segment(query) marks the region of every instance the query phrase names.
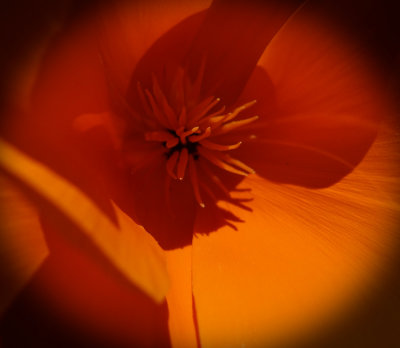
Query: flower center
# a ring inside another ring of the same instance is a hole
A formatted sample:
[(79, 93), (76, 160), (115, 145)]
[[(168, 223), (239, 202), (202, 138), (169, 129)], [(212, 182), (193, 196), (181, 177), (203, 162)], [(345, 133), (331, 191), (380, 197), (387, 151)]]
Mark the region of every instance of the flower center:
[[(137, 89), (147, 121), (145, 135), (146, 141), (158, 142), (165, 148), (166, 164), (166, 170), (170, 179), (183, 181), (188, 176), (191, 183), (196, 200), (201, 207), (205, 206), (201, 195), (198, 164), (196, 163), (201, 157), (213, 165), (229, 172), (245, 176), (255, 171), (239, 160), (230, 156), (229, 152), (241, 146), (242, 141), (231, 144), (222, 144), (217, 140), (217, 136), (227, 134), (256, 120), (258, 116), (236, 120), (237, 116), (244, 110), (252, 106), (257, 101), (252, 101), (236, 108), (230, 112), (225, 113), (225, 106), (220, 106), (220, 99), (210, 95), (202, 100), (200, 94), (204, 65), (193, 83), (180, 67), (168, 89), (170, 93), (165, 93), (154, 74), (152, 80), (152, 89), (144, 89), (138, 82)], [(228, 192), (218, 177), (208, 171), (207, 175), (226, 192)]]

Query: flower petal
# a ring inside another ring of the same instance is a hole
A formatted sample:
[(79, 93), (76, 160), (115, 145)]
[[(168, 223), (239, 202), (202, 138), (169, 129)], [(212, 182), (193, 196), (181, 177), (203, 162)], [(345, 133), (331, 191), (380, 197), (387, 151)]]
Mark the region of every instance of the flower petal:
[[(74, 184), (78, 186), (88, 195), (113, 219), (113, 213), (110, 204), (102, 198), (104, 194), (99, 176), (94, 173), (102, 171), (98, 163), (106, 163), (103, 168), (109, 167), (110, 152), (106, 137), (98, 134), (91, 136), (87, 139), (83, 139), (73, 126), (73, 119), (83, 113), (104, 111), (108, 105), (108, 93), (103, 64), (99, 57), (99, 49), (97, 40), (98, 28), (93, 24), (93, 20), (82, 21), (72, 20), (47, 46), (35, 75), (35, 80), (29, 91), (29, 105), (25, 105), (25, 112), (21, 112), (21, 106), (17, 100), (13, 110), (8, 110), (2, 130), (3, 136), (33, 157), (50, 166)], [(30, 82), (21, 80), (21, 86)], [(89, 145), (94, 142), (94, 146)]]
[(141, 168), (124, 178), (125, 195), (120, 198), (117, 202), (121, 207), (125, 211), (136, 219), (160, 244), (162, 248), (168, 250), (189, 245), (192, 239), (193, 227), (196, 209), (197, 207), (194, 199), (191, 185), (188, 179), (182, 181), (174, 180), (166, 173), (166, 158), (162, 155), (144, 168)]
[(41, 164), (28, 157), (8, 143), (1, 141), (0, 146), (1, 154), (0, 161), (2, 168), (26, 184), (60, 211), (68, 219), (78, 226), (82, 232), (112, 263), (124, 276), (158, 302), (162, 301), (167, 291), (168, 279), (163, 258), (163, 252), (157, 243), (141, 228), (115, 206), (119, 228), (88, 198), (78, 189)]
[(47, 218), (42, 220), (42, 225), (49, 244), (50, 254), (38, 271), (5, 313), (0, 324), (0, 332), (5, 348), (13, 346), (57, 347), (170, 347), (170, 343), (167, 323), (168, 313), (166, 302), (156, 303), (137, 287), (112, 270), (107, 263), (101, 263), (101, 258), (94, 258), (82, 244), (77, 245), (63, 236), (63, 232), (67, 231), (69, 236), (80, 232), (72, 224), (62, 223)]
[(166, 252), (167, 261), (167, 265), (171, 281), (171, 286), (167, 295), (167, 300), (169, 312), (169, 329), (173, 348), (195, 348), (199, 347), (196, 329), (195, 314), (193, 310), (192, 279), (192, 246), (171, 250)]
[[(260, 67), (253, 75), (242, 98), (246, 99), (250, 98), (259, 100), (252, 111), (260, 115), (260, 119), (249, 132), (253, 132), (253, 139), (236, 151), (248, 156), (247, 163), (261, 175), (273, 181), (300, 185), (310, 187), (325, 187), (336, 182), (349, 173), (362, 159), (375, 138), (379, 123), (390, 111), (385, 100), (383, 85), (376, 76), (376, 72), (369, 63), (363, 51), (354, 43), (349, 43), (338, 34), (338, 30), (326, 23), (307, 16), (301, 9), (289, 20), (272, 41), (259, 61)], [(268, 91), (267, 104), (263, 100), (263, 90)]]
[[(112, 196), (116, 198), (125, 194), (125, 211), (131, 212), (133, 203), (129, 201), (132, 191), (126, 189), (126, 184), (131, 187), (130, 181), (136, 180), (134, 175), (122, 183), (118, 180), (123, 175), (120, 165), (121, 159), (113, 147), (116, 141), (110, 141), (109, 136), (100, 127), (81, 133), (76, 128), (76, 120), (83, 115), (101, 114), (113, 110), (118, 112), (122, 102), (126, 102), (126, 90), (138, 62), (156, 40), (172, 27), (187, 17), (204, 9), (209, 5), (210, 1), (180, 1), (169, 3), (161, 1), (136, 1), (128, 4), (122, 0), (107, 5), (98, 11), (91, 12), (81, 20), (72, 21), (49, 46), (39, 71), (32, 93), (32, 105), (27, 114), (16, 112), (8, 116), (7, 123), (3, 136), (35, 158), (46, 164), (69, 181), (84, 191), (111, 219), (115, 219), (114, 212), (107, 199)], [(180, 228), (170, 223), (168, 229)], [(164, 195), (164, 187), (156, 199)], [(126, 114), (112, 116), (125, 118)], [(154, 218), (149, 222), (151, 230)], [(182, 214), (189, 217), (194, 214)]]
[(40, 266), (48, 254), (48, 250), (40, 224), (37, 210), (27, 198), (10, 179), (2, 175), (0, 177), (0, 186), (1, 190), (0, 203), (0, 282), (2, 284), (0, 292), (0, 313), (3, 313), (6, 308), (12, 301), (17, 294), (28, 282), (35, 272)]
[(277, 6), (271, 1), (263, 3), (255, 1), (234, 1), (216, 0), (209, 9), (199, 31), (194, 39), (186, 59), (190, 71), (195, 77), (203, 58), (206, 64), (203, 89), (210, 95), (215, 95), (220, 98), (224, 104), (231, 105), (238, 98), (264, 50), (276, 33), (301, 3), (303, 1), (293, 1), (284, 5)]
[[(152, 1), (141, 0), (129, 3), (117, 1), (113, 4), (107, 4), (102, 15), (102, 20), (101, 47), (104, 49), (106, 68), (110, 68), (111, 75), (125, 93), (134, 70), (146, 70), (144, 75), (139, 72), (138, 81), (142, 82), (143, 75), (146, 81), (151, 79), (151, 73), (157, 73), (163, 69), (160, 59), (160, 52), (155, 55), (150, 54), (150, 59), (142, 59), (157, 41), (172, 28), (194, 14), (206, 9), (210, 4), (211, 0), (181, 1), (165, 2), (160, 0)], [(166, 46), (161, 44), (162, 57), (167, 61), (177, 54), (177, 50), (172, 49), (170, 41)], [(143, 66), (136, 67), (139, 62)], [(135, 90), (137, 81), (134, 81)]]
[(198, 318), (201, 345), (209, 347), (254, 347), (275, 346), (311, 334), (345, 315), (362, 298), (362, 294), (369, 294), (379, 280), (379, 273), (387, 266), (388, 256), (395, 252), (396, 230), (400, 210), (399, 199), (399, 181), (398, 140), (394, 142), (384, 135), (371, 149), (364, 161), (350, 174), (336, 185), (320, 190), (311, 190), (299, 187), (273, 184), (256, 176), (246, 178), (239, 186), (251, 188), (254, 200), (247, 203), (252, 212), (227, 204), (226, 209), (242, 218), (246, 222), (236, 225), (238, 232), (226, 226), (209, 235), (197, 234), (193, 241), (193, 288)]

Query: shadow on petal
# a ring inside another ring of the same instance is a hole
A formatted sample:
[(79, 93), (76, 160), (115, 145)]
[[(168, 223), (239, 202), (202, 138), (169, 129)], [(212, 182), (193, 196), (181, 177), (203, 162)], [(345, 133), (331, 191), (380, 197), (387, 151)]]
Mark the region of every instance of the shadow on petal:
[[(246, 130), (252, 137), (237, 151), (257, 173), (274, 182), (288, 183), (315, 188), (325, 187), (336, 183), (353, 170), (362, 160), (375, 139), (380, 121), (387, 112), (378, 83), (374, 78), (374, 72), (369, 70), (361, 51), (349, 47), (324, 27), (321, 34), (311, 29), (295, 17), (281, 30), (268, 47), (259, 63), (261, 67), (255, 70), (241, 98), (249, 97), (262, 101), (251, 110), (260, 114), (260, 119)], [(263, 103), (263, 94), (272, 89), (271, 104)]]
[(193, 227), (196, 209), (196, 203), (193, 198), (193, 194), (191, 186), (188, 180), (180, 181), (171, 180), (165, 170), (165, 160), (164, 156), (149, 164), (148, 166), (139, 169), (131, 174), (127, 174), (125, 184), (126, 189), (125, 193), (118, 202), (122, 209), (135, 218), (158, 242), (163, 249), (172, 249), (190, 244), (192, 239)]
[(167, 322), (168, 314), (166, 303), (156, 304), (140, 290), (122, 278), (101, 262), (99, 257), (95, 260), (82, 243), (78, 247), (63, 237), (59, 230), (59, 222), (63, 221), (62, 228), (68, 230), (71, 235), (74, 228), (63, 220), (54, 220), (54, 215), (52, 221), (48, 220), (43, 224), (50, 250), (50, 255), (29, 283), (6, 313), (0, 327), (4, 347), (28, 346), (53, 347), (115, 347), (122, 348), (135, 346), (146, 347), (170, 347)]

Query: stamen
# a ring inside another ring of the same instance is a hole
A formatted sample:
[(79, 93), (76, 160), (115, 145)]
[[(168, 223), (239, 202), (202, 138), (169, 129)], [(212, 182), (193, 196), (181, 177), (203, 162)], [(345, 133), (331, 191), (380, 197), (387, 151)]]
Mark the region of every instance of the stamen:
[(199, 187), (199, 183), (198, 179), (196, 166), (192, 156), (190, 156), (189, 161), (189, 172), (192, 185), (194, 193), (196, 200), (202, 208), (206, 207), (201, 197)]
[(225, 154), (224, 159), (226, 162), (246, 171), (250, 174), (255, 174), (255, 172), (253, 169), (242, 162), (236, 159), (229, 156), (230, 155), (226, 155)]
[(140, 82), (137, 82), (137, 88), (140, 100), (141, 100), (143, 108), (147, 115), (150, 116), (152, 115), (152, 112), (147, 100), (144, 94), (143, 89)]
[[(225, 106), (218, 105), (220, 99), (213, 96), (200, 99), (203, 76), (205, 68), (205, 60), (203, 59), (198, 71), (195, 81), (189, 79), (182, 67), (175, 68), (175, 75), (166, 75), (166, 86), (160, 84), (156, 76), (152, 73), (152, 84), (151, 91), (142, 87), (138, 81), (137, 88), (143, 111), (149, 116), (141, 119), (141, 127), (148, 130), (144, 132), (145, 140), (159, 142), (159, 146), (154, 145), (166, 158), (166, 203), (172, 215), (170, 191), (171, 179), (183, 180), (187, 170), (196, 202), (202, 207), (205, 207), (201, 194), (209, 194), (216, 199), (207, 183), (214, 183), (227, 197), (231, 197), (228, 188), (224, 185), (223, 181), (210, 170), (214, 165), (228, 172), (243, 176), (254, 173), (254, 170), (239, 160), (230, 156), (225, 152), (237, 149), (242, 145), (241, 141), (232, 144), (221, 144), (213, 141), (212, 136), (224, 134), (257, 120), (258, 116), (235, 120), (242, 111), (249, 108), (255, 104), (255, 100), (244, 104), (225, 114)], [(201, 157), (206, 160), (195, 161)], [(199, 177), (200, 172), (204, 177)], [(205, 183), (200, 179), (206, 179)], [(144, 157), (143, 162), (148, 159)]]
[(177, 125), (177, 118), (175, 113), (169, 104), (167, 100), (158, 83), (156, 76), (152, 73), (153, 87), (153, 91), (154, 95), (159, 103), (160, 103), (164, 112), (167, 117), (168, 122), (171, 127), (175, 128)]
[(200, 96), (201, 89), (201, 85), (203, 80), (205, 68), (205, 64), (206, 60), (204, 56), (201, 60), (201, 61), (198, 74), (195, 81), (194, 82), (192, 88), (192, 95), (193, 99), (197, 101)]
[(193, 109), (191, 111), (188, 117), (189, 121), (189, 126), (196, 124), (199, 120), (205, 116), (208, 112), (211, 109), (217, 104), (218, 104), (220, 100), (219, 98), (215, 98), (211, 96), (207, 98)]
[(192, 135), (189, 137), (188, 138), (189, 141), (193, 143), (198, 142), (210, 136), (211, 134), (211, 129), (209, 126), (202, 134), (196, 135)]
[(188, 119), (190, 120), (188, 121), (194, 121), (194, 117), (212, 102), (215, 98), (214, 96), (208, 96), (199, 103), (194, 107), (190, 110)]
[(241, 127), (255, 121), (260, 117), (258, 116), (254, 116), (249, 118), (238, 121), (234, 121), (227, 123), (224, 124), (220, 127), (214, 130), (213, 133), (214, 135), (227, 133), (233, 130), (234, 129)]
[(217, 157), (214, 153), (207, 150), (205, 148), (199, 147), (198, 152), (212, 163), (221, 168), (229, 172), (240, 175), (244, 176), (248, 176), (246, 175), (250, 174), (246, 172), (238, 169), (225, 162), (220, 158)]
[(227, 151), (237, 149), (242, 143), (241, 141), (235, 144), (231, 145), (225, 145), (217, 144), (208, 140), (204, 140), (198, 143), (202, 144), (201, 145), (209, 149), (219, 151)]
[(174, 172), (174, 170), (178, 161), (179, 153), (180, 152), (176, 151), (168, 158), (166, 165), (167, 172), (173, 179), (177, 179), (177, 177)]
[(175, 92), (173, 95), (175, 99), (177, 105), (185, 105), (185, 101), (184, 82), (183, 83), (184, 75), (184, 71), (182, 67), (178, 67), (175, 76), (175, 78), (172, 84), (171, 89), (171, 90)]
[(252, 106), (256, 103), (256, 100), (254, 100), (250, 102), (242, 105), (234, 109), (234, 111), (225, 115), (218, 116), (213, 118), (212, 121), (214, 124), (213, 128), (216, 128), (225, 123), (232, 120), (238, 116), (240, 112)]
[(167, 141), (165, 146), (170, 149), (171, 148), (176, 147), (174, 146), (178, 145), (179, 141), (179, 139), (175, 137), (174, 138), (174, 139)]
[(150, 103), (153, 114), (156, 118), (164, 127), (169, 128), (166, 120), (160, 109), (158, 107), (156, 102), (155, 101), (153, 96), (147, 88), (145, 91), (146, 96), (147, 96)]
[[(227, 115), (223, 115), (223, 112), (225, 111), (226, 107), (224, 104), (221, 108), (216, 111), (212, 113), (207, 115), (207, 117), (202, 120), (199, 120), (199, 123), (197, 124), (201, 125), (205, 123), (209, 123), (210, 125), (213, 123), (219, 122), (220, 118), (222, 118), (226, 116)], [(223, 116), (220, 116), (218, 115), (222, 115)]]
[(178, 162), (177, 167), (177, 175), (179, 180), (183, 180), (185, 173), (188, 161), (188, 158), (189, 156), (187, 148), (183, 148), (180, 153)]
[(180, 139), (182, 143), (182, 144), (186, 144), (186, 138), (191, 135), (199, 131), (199, 127), (194, 127), (190, 130), (186, 131), (184, 131), (183, 126), (176, 131), (177, 137), (178, 135)]
[(233, 112), (228, 114), (230, 116), (224, 121), (226, 122), (235, 118), (238, 114), (244, 110), (249, 108), (255, 104), (258, 101), (254, 100), (240, 106), (236, 108), (235, 108)]

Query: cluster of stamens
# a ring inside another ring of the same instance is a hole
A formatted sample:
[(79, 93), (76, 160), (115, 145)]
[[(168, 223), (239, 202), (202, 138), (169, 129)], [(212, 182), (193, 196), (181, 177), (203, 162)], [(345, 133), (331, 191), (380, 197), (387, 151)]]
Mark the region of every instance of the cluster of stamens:
[[(232, 112), (225, 113), (225, 106), (218, 106), (220, 99), (213, 96), (200, 100), (200, 91), (204, 70), (203, 66), (193, 84), (185, 74), (183, 69), (179, 67), (171, 86), (171, 95), (166, 95), (161, 88), (157, 78), (153, 75), (151, 90), (145, 89), (138, 83), (137, 88), (143, 109), (149, 121), (145, 137), (146, 141), (159, 142), (165, 148), (166, 162), (166, 169), (169, 180), (183, 180), (187, 175), (191, 182), (196, 200), (200, 206), (205, 207), (199, 187), (204, 183), (199, 182), (198, 167), (196, 162), (200, 157), (205, 159), (214, 165), (226, 171), (244, 176), (255, 172), (254, 170), (242, 162), (230, 156), (227, 152), (238, 148), (242, 142), (227, 145), (218, 143), (211, 140), (214, 136), (225, 134), (256, 120), (258, 116), (251, 117), (239, 120), (234, 120), (242, 111), (252, 106), (257, 101), (252, 101), (236, 108)], [(225, 192), (229, 194), (221, 180), (204, 166), (201, 170)]]

